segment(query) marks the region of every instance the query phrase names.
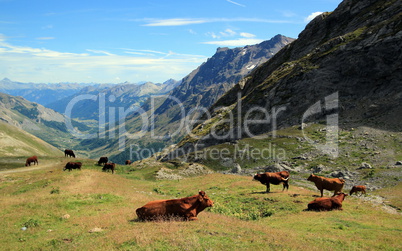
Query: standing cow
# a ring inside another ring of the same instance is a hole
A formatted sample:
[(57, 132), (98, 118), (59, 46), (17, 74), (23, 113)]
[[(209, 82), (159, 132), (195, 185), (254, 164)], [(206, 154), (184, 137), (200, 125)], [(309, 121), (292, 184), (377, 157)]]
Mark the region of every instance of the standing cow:
[(154, 201), (148, 203), (142, 207), (137, 209), (136, 212), (137, 215), (140, 220), (152, 220), (165, 219), (171, 217), (178, 217), (184, 220), (198, 220), (197, 215), (206, 208), (213, 206), (213, 201), (206, 195), (204, 191), (200, 191), (197, 195), (179, 199), (164, 200), (160, 200)]
[(38, 166), (38, 160), (37, 156), (33, 156), (26, 159), (25, 167), (26, 166), (30, 166), (32, 162), (33, 163), (34, 163), (33, 165), (37, 164)]
[(108, 157), (100, 157), (99, 162), (98, 160), (98, 165), (106, 164), (108, 161)]
[(65, 152), (65, 157), (67, 157), (67, 156), (75, 158), (75, 154), (74, 154), (73, 150), (67, 149), (65, 149), (64, 154)]
[(308, 210), (321, 211), (339, 210), (343, 210), (342, 207), (342, 203), (345, 198), (348, 195), (344, 193), (340, 193), (330, 198), (322, 197), (324, 198), (318, 198), (312, 201), (308, 204)]
[(365, 194), (366, 194), (366, 186), (362, 185), (357, 185), (359, 186), (353, 186), (350, 192), (350, 196), (351, 195), (354, 193), (358, 194), (356, 193), (361, 192), (360, 195)]
[(311, 174), (308, 178), (307, 180), (310, 181), (314, 182), (317, 188), (321, 193), (321, 197), (323, 197), (323, 192), (324, 188), (325, 190), (334, 191), (334, 197), (338, 193), (342, 192), (343, 187), (345, 182), (345, 180), (337, 178), (329, 178), (318, 176)]
[(107, 171), (111, 170), (112, 172), (112, 174), (114, 174), (115, 168), (115, 163), (108, 163), (104, 164), (104, 165), (102, 169), (102, 171), (106, 172)]
[(266, 172), (262, 174), (255, 174), (253, 178), (255, 180), (259, 181), (263, 184), (266, 185), (266, 193), (270, 193), (270, 184), (277, 185), (281, 183), (283, 183), (283, 192), (285, 189), (285, 187), (288, 191), (289, 185), (288, 183), (290, 174), (288, 171), (282, 171), (274, 173)]
[(68, 162), (63, 169), (63, 171), (67, 170), (71, 171), (73, 169), (77, 169), (81, 170), (82, 164), (81, 162)]

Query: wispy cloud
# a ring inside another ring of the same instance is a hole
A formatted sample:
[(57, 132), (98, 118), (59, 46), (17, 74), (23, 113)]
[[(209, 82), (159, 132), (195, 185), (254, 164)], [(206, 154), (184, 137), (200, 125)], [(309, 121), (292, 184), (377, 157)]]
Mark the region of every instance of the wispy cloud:
[(129, 20), (132, 21), (144, 21), (147, 23), (142, 26), (179, 26), (197, 24), (209, 23), (218, 22), (247, 22), (270, 23), (293, 23), (293, 21), (285, 20), (259, 19), (261, 18), (175, 18), (171, 19), (157, 19)]
[(163, 82), (165, 76), (178, 79), (183, 77), (206, 60), (207, 57), (199, 55), (179, 54), (171, 51), (165, 52), (149, 50), (121, 49), (114, 54), (104, 50), (99, 50), (87, 49), (87, 53), (79, 53), (61, 52), (40, 48), (17, 46), (7, 43), (4, 35), (0, 34), (0, 61), (1, 75), (18, 81), (35, 82), (41, 82), (43, 78), (48, 79), (49, 82), (58, 82), (62, 81), (79, 82), (87, 80), (102, 83), (113, 83), (121, 79), (124, 81), (133, 81), (146, 80)]
[(240, 39), (228, 40), (214, 41), (202, 42), (202, 44), (207, 44), (219, 46), (237, 47), (242, 46), (257, 44), (262, 42), (263, 41), (262, 39), (244, 38), (238, 38)]
[(238, 3), (234, 1), (229, 0), (225, 0), (228, 2), (242, 7), (247, 7), (245, 5)]
[(309, 22), (319, 15), (320, 15), (324, 12), (314, 12), (309, 15), (309, 16), (304, 19), (304, 22), (308, 23)]
[(56, 38), (54, 37), (39, 37), (35, 39), (39, 40), (52, 40)]

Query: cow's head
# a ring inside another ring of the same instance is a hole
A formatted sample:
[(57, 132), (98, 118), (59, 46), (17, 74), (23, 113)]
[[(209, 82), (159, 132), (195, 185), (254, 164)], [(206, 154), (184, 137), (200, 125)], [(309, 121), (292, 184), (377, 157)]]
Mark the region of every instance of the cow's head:
[(212, 207), (213, 205), (213, 201), (208, 197), (204, 191), (199, 191), (199, 194), (198, 199), (201, 203), (203, 205), (206, 207)]
[(309, 181), (313, 181), (314, 178), (312, 178), (316, 175), (312, 174), (306, 179)]
[(261, 177), (261, 174), (256, 173), (253, 177), (253, 181), (260, 181)]

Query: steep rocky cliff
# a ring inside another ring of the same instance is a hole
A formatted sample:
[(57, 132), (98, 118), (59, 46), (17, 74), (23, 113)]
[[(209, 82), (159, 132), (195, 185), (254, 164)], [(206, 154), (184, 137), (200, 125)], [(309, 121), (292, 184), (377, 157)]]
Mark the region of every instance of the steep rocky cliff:
[(402, 131), (402, 124), (399, 118), (402, 111), (402, 28), (402, 1), (344, 0), (333, 13), (323, 13), (308, 24), (296, 41), (282, 49), (269, 61), (254, 71), (223, 96), (210, 110), (212, 117), (204, 116), (205, 121), (194, 128), (192, 136), (188, 136), (179, 143), (179, 147), (164, 159), (180, 155), (179, 152), (189, 152), (198, 145), (197, 149), (244, 137), (250, 137), (288, 126), (299, 125), (310, 120), (327, 122), (331, 114), (336, 116), (332, 122), (341, 127), (351, 127), (363, 125), (389, 130)]

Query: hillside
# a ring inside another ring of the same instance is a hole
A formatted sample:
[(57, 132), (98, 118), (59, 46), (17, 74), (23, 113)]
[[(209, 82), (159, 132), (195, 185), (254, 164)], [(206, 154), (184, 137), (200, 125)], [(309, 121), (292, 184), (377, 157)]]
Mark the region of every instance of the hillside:
[[(0, 120), (36, 136), (60, 149), (70, 148), (74, 146), (78, 143), (78, 139), (72, 136), (68, 130), (65, 121), (65, 116), (39, 104), (28, 101), (20, 97), (16, 97), (2, 93), (0, 93)], [(91, 128), (79, 122), (72, 120), (71, 123), (74, 128), (82, 132), (91, 132)]]
[(19, 128), (9, 124), (5, 123), (4, 121), (0, 121), (0, 157), (32, 156), (32, 155), (55, 156), (61, 156), (62, 152), (58, 149), (35, 136)]
[[(369, 192), (367, 196), (348, 196), (343, 203), (343, 211), (319, 212), (304, 211), (308, 203), (317, 197), (318, 191), (304, 186), (295, 185), (291, 180), (289, 192), (281, 192), (280, 186), (273, 186), (270, 194), (261, 193), (266, 189), (260, 183), (251, 181), (251, 177), (216, 173), (186, 178), (182, 180), (154, 180), (153, 172), (163, 164), (150, 161), (139, 162), (130, 167), (118, 166), (117, 174), (105, 173), (91, 160), (79, 159), (84, 163), (82, 171), (63, 172), (62, 168), (66, 160), (62, 159), (52, 160), (52, 164), (41, 170), (17, 173), (0, 174), (0, 199), (2, 203), (0, 210), (2, 217), (0, 224), (3, 235), (0, 241), (3, 250), (55, 250), (68, 250), (72, 249), (85, 250), (227, 250), (305, 250), (307, 246), (309, 250), (357, 250), (400, 250), (402, 246), (401, 231), (401, 214), (386, 210), (384, 203), (374, 201), (379, 195), (386, 196), (387, 201), (393, 205), (400, 205), (402, 186), (396, 186), (390, 191)], [(197, 193), (199, 189), (204, 190), (214, 202), (214, 206), (199, 213), (197, 222), (186, 222), (176, 221), (144, 222), (138, 221), (135, 210), (151, 200), (178, 198), (189, 196)]]
[[(181, 141), (178, 148), (164, 159), (170, 159), (184, 153), (238, 139), (260, 135), (281, 128), (296, 126), (303, 128), (305, 123), (319, 123), (328, 124), (328, 129), (335, 133), (327, 135), (332, 137), (327, 143), (338, 144), (336, 131), (341, 129), (350, 130), (354, 128), (366, 126), (372, 128), (392, 132), (401, 132), (402, 128), (398, 118), (402, 111), (402, 73), (401, 69), (402, 55), (399, 50), (402, 46), (401, 1), (368, 1), (344, 0), (333, 13), (323, 13), (308, 24), (297, 40), (280, 51), (268, 62), (258, 68), (240, 82), (213, 105), (209, 111), (213, 116), (204, 118), (194, 129), (191, 134)], [(335, 156), (339, 154), (323, 148), (324, 153)]]

